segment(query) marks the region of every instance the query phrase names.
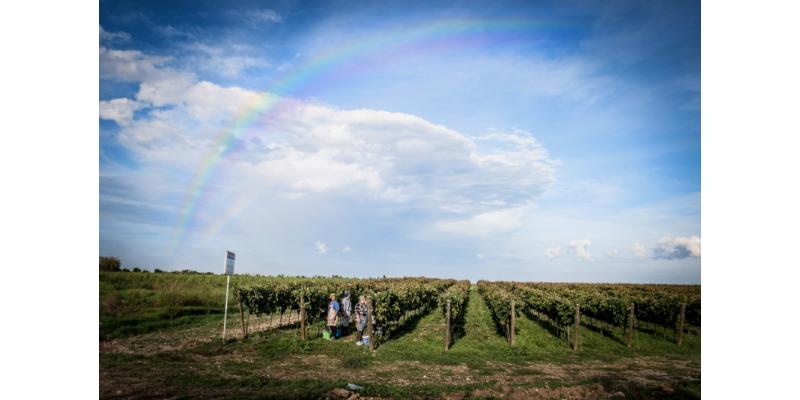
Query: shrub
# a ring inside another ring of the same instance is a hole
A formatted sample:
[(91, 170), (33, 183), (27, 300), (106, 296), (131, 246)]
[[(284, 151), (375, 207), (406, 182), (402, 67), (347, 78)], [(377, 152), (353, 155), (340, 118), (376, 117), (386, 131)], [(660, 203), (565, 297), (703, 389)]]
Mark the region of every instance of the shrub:
[(142, 270), (140, 268), (136, 267), (134, 267), (132, 271), (133, 272), (142, 272)]
[(120, 267), (121, 265), (120, 260), (114, 257), (104, 257), (100, 256), (99, 259), (99, 269), (102, 271), (121, 271)]

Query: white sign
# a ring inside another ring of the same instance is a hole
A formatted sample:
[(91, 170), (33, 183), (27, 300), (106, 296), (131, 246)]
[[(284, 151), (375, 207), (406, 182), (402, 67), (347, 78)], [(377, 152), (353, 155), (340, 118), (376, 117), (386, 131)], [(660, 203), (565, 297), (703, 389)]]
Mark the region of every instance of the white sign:
[(225, 274), (227, 277), (226, 287), (225, 302), (224, 316), (223, 329), (223, 333), (222, 337), (224, 343), (226, 336), (227, 315), (228, 305), (229, 292), (230, 276), (234, 274), (234, 269), (235, 253), (226, 250)]
[(227, 252), (225, 268), (225, 275), (234, 275), (234, 271), (235, 253), (228, 251)]

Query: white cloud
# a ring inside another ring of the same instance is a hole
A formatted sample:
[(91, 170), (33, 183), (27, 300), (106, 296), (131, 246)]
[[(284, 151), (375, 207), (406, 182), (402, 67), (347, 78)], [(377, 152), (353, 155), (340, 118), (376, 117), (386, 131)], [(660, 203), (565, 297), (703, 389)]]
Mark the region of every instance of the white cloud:
[(237, 20), (237, 23), (246, 23), (253, 27), (257, 27), (265, 23), (270, 24), (280, 23), (283, 22), (283, 16), (276, 11), (271, 9), (241, 10), (237, 10), (231, 9), (225, 13), (231, 18)]
[(99, 28), (99, 36), (101, 41), (114, 42), (125, 42), (130, 41), (131, 37), (130, 33), (119, 31), (121, 32), (112, 32), (106, 31), (101, 25)]
[(156, 32), (160, 34), (169, 38), (174, 38), (195, 39), (195, 37), (192, 33), (176, 28), (171, 25), (161, 26), (163, 25), (152, 25), (152, 29)]
[(314, 153), (307, 153), (293, 149), (284, 149), (282, 157), (263, 161), (259, 166), (266, 180), (274, 184), (283, 185), (296, 192), (310, 192), (321, 193), (344, 187), (351, 186), (367, 189), (376, 193), (380, 191), (384, 184), (380, 177), (379, 172), (372, 168), (354, 163), (341, 162), (336, 151), (322, 149)]
[(318, 254), (324, 254), (328, 252), (328, 248), (326, 244), (318, 241), (316, 242), (315, 243), (315, 252)]
[(640, 258), (646, 258), (647, 256), (647, 249), (641, 243), (637, 242), (635, 242), (632, 248), (632, 251), (634, 255)]
[(133, 118), (135, 111), (136, 111), (146, 106), (138, 101), (126, 98), (118, 98), (107, 101), (101, 101), (99, 108), (99, 115), (101, 119), (113, 120), (123, 127), (129, 125)]
[(105, 47), (99, 47), (100, 65), (100, 75), (101, 79), (106, 79), (130, 82), (141, 82), (156, 79), (163, 79), (175, 76), (176, 74), (191, 76), (192, 74), (182, 72), (178, 72), (165, 66), (172, 59), (169, 57), (163, 57), (147, 55), (137, 50), (121, 50), (109, 49)]
[(579, 257), (587, 260), (591, 260), (592, 256), (588, 249), (591, 244), (591, 240), (587, 239), (581, 239), (577, 240), (573, 240), (569, 242), (569, 246), (571, 247), (573, 252)]
[(551, 260), (556, 258), (560, 256), (561, 252), (561, 248), (560, 245), (557, 245), (552, 247), (548, 247), (545, 251), (545, 255)]
[(474, 236), (486, 236), (491, 234), (509, 231), (521, 226), (524, 213), (524, 208), (519, 208), (503, 209), (496, 211), (485, 212), (466, 219), (456, 220), (439, 221), (436, 225), (438, 229), (447, 233)]
[(260, 10), (251, 12), (247, 12), (247, 14), (252, 21), (257, 22), (271, 22), (275, 23), (282, 22), (283, 20), (282, 16), (274, 10), (267, 9)]
[[(225, 161), (227, 166), (252, 179), (252, 184), (269, 188), (299, 198), (304, 195), (343, 194), (396, 203), (409, 203), (441, 214), (434, 226), (446, 232), (479, 236), (512, 230), (521, 224), (522, 208), (553, 184), (556, 162), (550, 159), (545, 148), (523, 130), (472, 137), (409, 114), (366, 109), (344, 110), (236, 87), (223, 87), (206, 81), (196, 82), (193, 74), (177, 71), (166, 66), (170, 59), (150, 56), (137, 51), (123, 51), (101, 48), (101, 72), (108, 79), (141, 82), (135, 99), (103, 101), (101, 117), (126, 124), (119, 134), (119, 141), (145, 159), (159, 160), (184, 167), (204, 158), (237, 118), (257, 103), (281, 102), (280, 112), (264, 112), (233, 139)], [(142, 104), (158, 108), (132, 120), (132, 108), (140, 109)]]
[(701, 240), (699, 236), (682, 237), (665, 236), (658, 240), (656, 246), (653, 250), (653, 258), (658, 259), (681, 259), (691, 257), (701, 257)]
[(220, 74), (227, 78), (234, 78), (239, 76), (242, 71), (259, 68), (265, 68), (272, 65), (265, 57), (250, 55), (258, 49), (247, 46), (228, 43), (221, 45), (211, 45), (200, 43), (193, 43), (184, 47), (197, 55), (192, 57), (193, 62), (205, 71), (215, 74)]
[(351, 247), (349, 245), (345, 245), (341, 250), (342, 253), (347, 253), (352, 251)]
[(619, 254), (618, 250), (614, 249), (610, 249), (612, 250), (608, 250), (606, 254), (607, 254), (607, 256), (611, 258), (615, 257)]
[[(246, 199), (258, 195), (293, 202), (308, 202), (355, 199), (402, 212), (410, 210), (422, 216), (410, 230), (434, 228), (431, 232), (484, 238), (513, 231), (522, 226), (528, 208), (555, 180), (556, 161), (551, 160), (545, 148), (529, 133), (518, 130), (471, 136), (409, 114), (368, 109), (341, 110), (326, 105), (198, 80), (194, 74), (172, 68), (169, 58), (152, 56), (138, 51), (124, 51), (101, 48), (101, 75), (106, 79), (139, 83), (139, 89), (134, 99), (111, 99), (100, 103), (100, 117), (119, 122), (118, 142), (149, 166), (188, 176), (172, 189), (185, 192), (178, 197), (184, 199), (200, 162), (211, 159), (220, 142), (243, 114), (255, 117), (226, 140), (226, 152), (213, 167), (215, 176), (237, 177), (225, 180), (225, 189), (199, 187), (204, 200), (191, 216), (198, 231), (217, 232), (218, 212), (229, 215), (227, 199), (236, 198), (236, 203), (258, 205), (258, 201)], [(275, 102), (280, 106), (253, 113), (253, 104), (271, 104)], [(320, 255), (328, 251), (328, 246), (314, 248)]]

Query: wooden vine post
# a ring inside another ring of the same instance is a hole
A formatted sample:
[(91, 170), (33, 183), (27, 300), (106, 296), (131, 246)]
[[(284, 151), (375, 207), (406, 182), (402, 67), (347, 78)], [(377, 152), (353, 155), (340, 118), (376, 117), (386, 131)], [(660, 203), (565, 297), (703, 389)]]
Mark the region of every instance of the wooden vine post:
[(629, 310), (627, 332), (626, 345), (630, 348), (632, 344), (633, 332), (634, 328), (635, 308), (635, 304), (631, 303), (629, 306)]
[(578, 343), (579, 339), (580, 317), (580, 305), (576, 303), (575, 311), (574, 324), (575, 322), (574, 332), (575, 330), (573, 341), (573, 350), (577, 351), (579, 346)]
[(677, 333), (676, 341), (678, 346), (682, 345), (684, 327), (685, 319), (685, 314), (686, 304), (682, 303), (680, 307), (680, 312), (678, 322), (677, 330), (676, 335)]
[(372, 315), (373, 311), (371, 301), (371, 299), (367, 299), (367, 325), (369, 340), (369, 345), (370, 351), (374, 351), (375, 345), (375, 340), (372, 319)]
[(307, 340), (306, 326), (305, 315), (305, 309), (304, 296), (301, 295), (300, 304), (300, 327), (301, 331), (300, 336), (301, 340)]
[(241, 300), (239, 302), (240, 317), (242, 329), (242, 334), (245, 339), (247, 336), (247, 331), (246, 326), (244, 321), (243, 306)]
[(510, 344), (513, 346), (515, 343), (515, 326), (516, 318), (515, 307), (515, 303), (513, 299), (512, 298), (511, 305), (511, 313), (510, 334)]
[(451, 339), (451, 303), (448, 298), (446, 308), (446, 323), (445, 346), (445, 351), (449, 350)]

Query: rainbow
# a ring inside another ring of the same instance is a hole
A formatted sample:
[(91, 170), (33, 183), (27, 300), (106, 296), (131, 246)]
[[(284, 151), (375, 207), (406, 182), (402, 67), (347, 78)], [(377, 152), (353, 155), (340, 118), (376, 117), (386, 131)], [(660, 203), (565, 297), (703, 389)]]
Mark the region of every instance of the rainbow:
[[(175, 232), (174, 244), (182, 240), (188, 226), (200, 204), (215, 169), (231, 148), (232, 143), (239, 138), (259, 119), (278, 111), (281, 104), (291, 99), (291, 95), (302, 89), (308, 90), (313, 82), (326, 75), (362, 59), (379, 54), (391, 54), (399, 50), (419, 48), (436, 44), (457, 48), (472, 45), (483, 40), (512, 40), (522, 34), (570, 29), (582, 26), (573, 22), (548, 18), (515, 17), (492, 18), (454, 17), (426, 21), (340, 45), (287, 72), (254, 101), (238, 113), (231, 126), (216, 137), (210, 151), (203, 157), (186, 193)], [(238, 202), (235, 211), (229, 210), (225, 213), (225, 220), (242, 210), (242, 202)], [(214, 225), (215, 232), (225, 221), (217, 221)]]

